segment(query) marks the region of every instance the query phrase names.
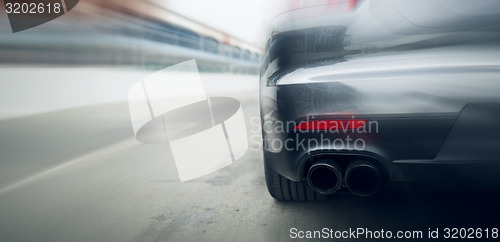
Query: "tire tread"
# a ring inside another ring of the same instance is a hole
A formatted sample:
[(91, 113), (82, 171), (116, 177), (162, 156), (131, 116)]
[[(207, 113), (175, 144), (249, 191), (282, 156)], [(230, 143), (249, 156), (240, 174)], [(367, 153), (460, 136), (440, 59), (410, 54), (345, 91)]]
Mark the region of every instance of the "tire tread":
[(306, 181), (292, 181), (282, 176), (277, 173), (264, 161), (265, 168), (265, 172), (266, 182), (269, 192), (271, 196), (278, 200), (283, 201), (321, 201), (329, 199), (327, 195), (317, 193), (308, 185)]

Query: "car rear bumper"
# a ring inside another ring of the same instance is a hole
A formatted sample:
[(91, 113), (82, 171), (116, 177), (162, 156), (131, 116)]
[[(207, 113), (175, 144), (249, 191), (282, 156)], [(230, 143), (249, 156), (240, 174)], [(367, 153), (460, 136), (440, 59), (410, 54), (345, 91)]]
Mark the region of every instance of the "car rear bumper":
[[(297, 181), (306, 179), (307, 170), (316, 160), (327, 157), (339, 162), (344, 169), (350, 161), (361, 158), (370, 160), (378, 165), (388, 180), (395, 181), (434, 181), (447, 180), (462, 177), (467, 180), (493, 179), (500, 170), (500, 109), (500, 102), (476, 103), (463, 102), (463, 106), (456, 112), (456, 105), (449, 105), (449, 112), (429, 112), (381, 114), (356, 113), (356, 106), (343, 106), (332, 100), (340, 92), (342, 100), (355, 100), (359, 93), (339, 83), (306, 84), (284, 85), (274, 89), (276, 91), (274, 103), (264, 103), (262, 109), (262, 120), (265, 161), (279, 174), (291, 180)], [(341, 119), (357, 119), (368, 120), (363, 130), (299, 130), (293, 129), (300, 123), (309, 120), (338, 120)], [(301, 94), (304, 88), (318, 91), (308, 99)], [(333, 87), (338, 93), (324, 94)], [(335, 112), (335, 108), (350, 111), (348, 112)], [(447, 104), (436, 104), (443, 106)], [(329, 106), (338, 104), (334, 107)]]

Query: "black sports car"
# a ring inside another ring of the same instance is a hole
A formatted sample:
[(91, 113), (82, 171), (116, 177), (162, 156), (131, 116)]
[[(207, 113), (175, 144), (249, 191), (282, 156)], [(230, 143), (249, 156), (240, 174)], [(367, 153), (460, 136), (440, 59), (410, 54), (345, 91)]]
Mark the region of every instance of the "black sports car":
[(462, 188), (470, 184), (482, 186), (499, 187), (500, 159), (500, 1), (430, 0), (418, 0), (339, 1), (302, 1), (308, 4), (296, 4), (273, 20), (272, 33), (267, 44), (261, 69), (260, 93), (261, 114), (266, 182), (271, 195), (278, 200), (322, 200), (335, 193), (351, 193), (362, 196), (373, 195), (385, 184), (395, 181), (451, 182)]

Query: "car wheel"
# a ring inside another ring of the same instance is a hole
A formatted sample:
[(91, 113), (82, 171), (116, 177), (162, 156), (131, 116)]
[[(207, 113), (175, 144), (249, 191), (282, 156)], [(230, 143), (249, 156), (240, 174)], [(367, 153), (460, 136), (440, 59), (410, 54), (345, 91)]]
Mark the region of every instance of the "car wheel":
[(292, 181), (276, 173), (268, 163), (264, 161), (265, 175), (267, 187), (271, 196), (278, 200), (283, 201), (323, 201), (328, 199), (327, 195), (318, 193), (313, 190), (308, 184), (307, 182), (303, 181), (295, 182), (297, 181)]

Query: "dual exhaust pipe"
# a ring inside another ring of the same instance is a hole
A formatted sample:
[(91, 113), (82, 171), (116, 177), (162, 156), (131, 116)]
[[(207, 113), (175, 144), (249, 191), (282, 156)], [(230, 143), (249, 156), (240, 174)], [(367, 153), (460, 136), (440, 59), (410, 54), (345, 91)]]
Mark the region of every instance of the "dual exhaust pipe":
[(340, 165), (332, 160), (324, 159), (312, 165), (308, 172), (307, 177), (308, 182), (311, 188), (317, 192), (323, 194), (332, 194), (341, 188), (345, 178), (345, 184), (349, 191), (358, 196), (369, 196), (375, 194), (383, 184), (383, 177), (380, 171), (372, 162), (360, 160), (356, 160), (350, 163), (345, 170), (344, 177)]

